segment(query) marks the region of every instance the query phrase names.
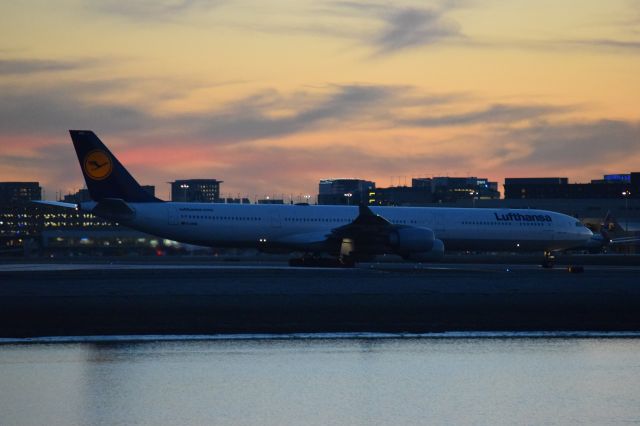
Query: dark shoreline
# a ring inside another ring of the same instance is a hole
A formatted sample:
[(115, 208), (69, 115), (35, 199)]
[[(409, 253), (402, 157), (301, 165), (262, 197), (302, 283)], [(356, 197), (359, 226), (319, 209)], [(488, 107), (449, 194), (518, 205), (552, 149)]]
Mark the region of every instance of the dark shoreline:
[[(220, 256), (204, 255), (128, 256), (96, 256), (92, 255), (44, 257), (6, 256), (0, 256), (0, 266), (4, 264), (120, 264), (126, 265), (130, 264), (161, 265), (169, 264), (182, 265), (235, 265), (239, 264), (264, 265), (286, 265), (290, 255), (259, 254), (245, 254), (239, 255), (225, 254)], [(542, 254), (538, 253), (477, 253), (447, 252), (441, 262), (437, 262), (430, 264), (436, 266), (441, 263), (448, 264), (517, 264), (536, 265), (541, 263)], [(640, 266), (640, 254), (563, 254), (555, 254), (555, 262), (557, 266), (580, 265)], [(399, 256), (378, 256), (375, 263), (385, 264), (406, 263)]]
[(233, 264), (225, 266), (153, 265), (132, 267), (108, 265), (78, 265), (81, 269), (61, 270), (49, 269), (0, 271), (0, 337), (99, 335), (358, 332), (416, 333), (462, 331), (640, 331), (640, 268), (615, 268), (587, 267), (584, 273), (572, 274), (561, 268), (546, 270), (533, 266), (507, 267), (477, 265), (446, 268), (378, 267), (347, 269), (300, 269), (281, 267), (259, 267)]

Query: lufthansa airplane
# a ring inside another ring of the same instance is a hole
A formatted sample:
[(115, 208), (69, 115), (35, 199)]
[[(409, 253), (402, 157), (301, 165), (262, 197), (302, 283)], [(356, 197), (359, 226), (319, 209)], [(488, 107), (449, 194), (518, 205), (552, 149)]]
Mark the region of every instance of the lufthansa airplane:
[(259, 205), (165, 202), (148, 194), (92, 131), (70, 130), (71, 136), (92, 202), (76, 204), (47, 201), (43, 203), (84, 210), (135, 229), (164, 238), (197, 245), (217, 247), (250, 247), (266, 252), (293, 252), (306, 253), (302, 258), (292, 259), (291, 265), (310, 265), (322, 263), (320, 255), (329, 255), (335, 264), (348, 266), (359, 260), (369, 259), (378, 254), (395, 254), (412, 261), (433, 261), (441, 258), (446, 250), (523, 251), (539, 251), (544, 254), (544, 266), (551, 266), (553, 251), (585, 246), (594, 234), (580, 222), (570, 216), (550, 211), (522, 209), (392, 207), (291, 205)]

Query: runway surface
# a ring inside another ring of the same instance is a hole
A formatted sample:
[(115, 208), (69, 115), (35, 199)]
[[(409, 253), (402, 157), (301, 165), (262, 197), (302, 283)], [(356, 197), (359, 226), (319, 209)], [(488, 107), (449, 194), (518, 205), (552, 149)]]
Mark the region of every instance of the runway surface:
[[(376, 263), (359, 263), (353, 268), (299, 267), (290, 267), (284, 262), (276, 261), (272, 262), (214, 262), (206, 264), (200, 263), (141, 263), (137, 262), (131, 263), (124, 262), (92, 263), (0, 263), (0, 272), (32, 272), (55, 271), (101, 270), (124, 271), (161, 270), (250, 270), (257, 271), (261, 270), (310, 271), (342, 271), (346, 273), (365, 270), (382, 271), (449, 271), (453, 272), (474, 271), (520, 271), (524, 270), (533, 271), (549, 271), (536, 264), (502, 263), (442, 263), (426, 264), (402, 262)], [(640, 272), (640, 265), (608, 265), (597, 264), (585, 266), (586, 270), (591, 272), (606, 271), (619, 271)], [(566, 271), (568, 265), (560, 265), (550, 269), (557, 271)]]
[(276, 262), (248, 264), (93, 264), (0, 264), (0, 337), (115, 335), (159, 335), (263, 333), (345, 333), (361, 332), (394, 333), (587, 331), (600, 332), (640, 332), (640, 266), (586, 266), (583, 273), (569, 273), (565, 266), (547, 270), (535, 265), (501, 264), (444, 264), (430, 265), (383, 263), (363, 264), (351, 269), (293, 268)]

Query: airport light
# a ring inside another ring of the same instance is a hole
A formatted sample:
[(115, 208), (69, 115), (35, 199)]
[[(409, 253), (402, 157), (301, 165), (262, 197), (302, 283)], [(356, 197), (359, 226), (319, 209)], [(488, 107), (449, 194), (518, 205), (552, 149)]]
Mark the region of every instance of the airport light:
[(307, 195), (309, 194), (305, 195), (304, 196), (304, 197), (306, 201), (306, 202), (308, 205), (311, 197), (311, 195)]
[(345, 197), (347, 198), (347, 205), (350, 205), (350, 200), (353, 195), (352, 193), (348, 192), (349, 193), (345, 193), (344, 196)]
[(474, 209), (475, 207), (476, 198), (479, 194), (479, 192), (477, 191), (471, 191), (470, 193), (472, 197), (472, 205)]
[(189, 187), (189, 185), (187, 184), (181, 184), (180, 187), (181, 188), (183, 189), (184, 202), (187, 202), (187, 191)]
[(629, 211), (628, 204), (629, 197), (631, 194), (632, 193), (628, 190), (626, 190), (622, 192), (622, 194), (625, 199), (625, 229), (627, 233), (628, 231), (628, 218), (629, 214), (628, 209)]

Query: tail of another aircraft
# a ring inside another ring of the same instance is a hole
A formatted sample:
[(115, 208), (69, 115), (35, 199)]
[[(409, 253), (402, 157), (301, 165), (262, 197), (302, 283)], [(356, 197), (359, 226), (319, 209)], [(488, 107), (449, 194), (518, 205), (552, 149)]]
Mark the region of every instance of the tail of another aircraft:
[(619, 223), (616, 218), (615, 219), (609, 210), (606, 215), (601, 224), (602, 233), (606, 232), (608, 235), (609, 233), (616, 234), (620, 234), (626, 232)]
[(69, 130), (91, 198), (95, 201), (101, 201), (105, 199), (121, 199), (127, 202), (162, 202), (144, 190), (100, 140), (93, 131), (85, 130)]

